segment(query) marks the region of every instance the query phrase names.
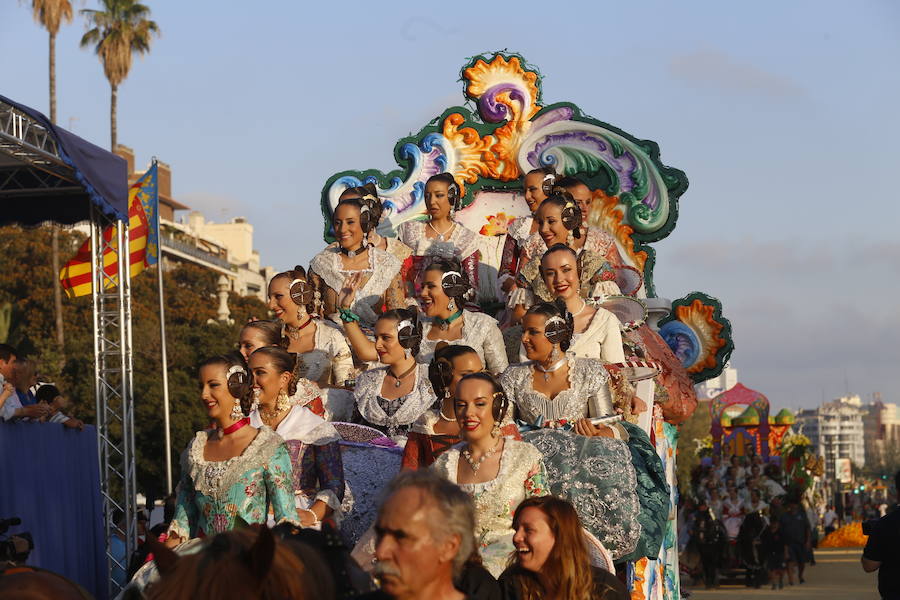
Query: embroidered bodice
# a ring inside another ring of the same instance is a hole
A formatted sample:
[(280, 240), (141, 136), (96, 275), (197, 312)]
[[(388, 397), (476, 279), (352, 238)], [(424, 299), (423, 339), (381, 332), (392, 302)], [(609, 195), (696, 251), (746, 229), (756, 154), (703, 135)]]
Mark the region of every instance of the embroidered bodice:
[(552, 399), (534, 389), (533, 382), (534, 369), (531, 362), (511, 366), (500, 376), (500, 382), (511, 402), (516, 408), (517, 418), (530, 424), (546, 421), (557, 422), (561, 420), (573, 422), (580, 418), (606, 416), (612, 414), (614, 410), (610, 391), (608, 386), (609, 378), (608, 373), (600, 361), (575, 357), (567, 355), (569, 371), (569, 388), (560, 392)]
[(366, 371), (357, 378), (354, 394), (357, 410), (362, 418), (369, 424), (387, 433), (389, 437), (403, 437), (417, 419), (437, 401), (428, 377), (428, 366), (420, 363), (416, 369), (416, 381), (411, 392), (396, 399), (387, 400), (381, 396), (383, 384), (389, 367), (380, 367)]
[(322, 319), (315, 319), (316, 330), (314, 338), (314, 349), (308, 352), (297, 354), (298, 359), (303, 363), (300, 370), (300, 376), (317, 383), (321, 386), (343, 386), (345, 381), (352, 378), (353, 363), (350, 349), (342, 332), (333, 324)]
[(459, 260), (467, 258), (478, 251), (478, 247), (476, 234), (457, 222), (447, 238), (442, 241), (437, 237), (431, 238), (427, 237), (426, 233), (428, 226), (427, 222), (421, 221), (406, 221), (399, 226), (398, 233), (398, 238), (412, 250), (412, 254), (418, 256), (437, 256), (443, 258), (455, 258)]
[(203, 456), (207, 440), (214, 431), (202, 431), (197, 433), (181, 457), (182, 477), (178, 487), (176, 511), (168, 530), (185, 540), (200, 534), (210, 535), (233, 529), (238, 518), (249, 524), (266, 522), (268, 505), (272, 507), (276, 522), (289, 521), (299, 526), (293, 499), (292, 470), (288, 450), (282, 438), (267, 427), (261, 427), (254, 439), (240, 455), (223, 461), (208, 461)]
[(478, 354), (487, 370), (493, 373), (499, 373), (506, 369), (508, 362), (503, 337), (496, 320), (488, 315), (465, 310), (463, 316), (463, 322), (460, 338), (453, 340), (431, 340), (424, 334), (420, 346), (420, 351), (416, 358), (418, 362), (426, 364), (432, 360), (436, 346), (439, 342), (443, 341), (451, 345), (464, 345), (472, 347)]
[[(496, 577), (504, 570), (509, 553), (513, 549), (511, 524), (514, 511), (523, 500), (529, 497), (547, 495), (547, 484), (541, 453), (531, 444), (506, 438), (501, 455), (498, 474), (492, 481), (478, 484), (461, 485), (462, 489), (473, 497), (476, 511), (476, 538), (485, 566)], [(457, 484), (457, 475), (463, 444), (459, 444), (439, 455), (431, 468), (449, 481)]]
[(361, 272), (366, 275), (365, 281), (357, 290), (351, 310), (360, 317), (364, 325), (373, 326), (378, 317), (373, 307), (380, 305), (386, 291), (400, 271), (402, 264), (394, 255), (376, 248), (368, 248), (369, 266), (360, 272), (343, 269), (340, 251), (335, 247), (328, 247), (315, 256), (310, 263), (311, 270), (322, 279), (327, 286), (336, 292), (341, 289), (346, 278), (354, 273)]

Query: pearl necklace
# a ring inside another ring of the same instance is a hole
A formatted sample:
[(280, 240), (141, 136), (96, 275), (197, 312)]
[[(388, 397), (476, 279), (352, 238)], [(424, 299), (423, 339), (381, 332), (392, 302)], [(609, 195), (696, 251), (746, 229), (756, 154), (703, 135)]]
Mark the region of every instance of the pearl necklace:
[(496, 453), (502, 444), (503, 438), (500, 438), (491, 449), (487, 451), (476, 461), (473, 459), (468, 446), (462, 450), (462, 454), (465, 459), (474, 473), (477, 473), (484, 461), (491, 456)]
[(573, 318), (578, 316), (580, 314), (587, 308), (587, 304), (586, 300), (582, 299), (583, 304), (580, 310), (574, 313), (571, 313)]
[(534, 363), (534, 368), (543, 373), (544, 382), (549, 381), (550, 377), (550, 373), (554, 372), (561, 368), (566, 363), (567, 359), (564, 357), (558, 361), (550, 367), (545, 367), (539, 363)]
[(437, 231), (430, 221), (427, 224), (434, 232), (438, 237), (438, 241), (446, 241), (445, 235), (446, 235), (454, 229), (456, 223), (452, 223), (449, 228), (442, 233)]

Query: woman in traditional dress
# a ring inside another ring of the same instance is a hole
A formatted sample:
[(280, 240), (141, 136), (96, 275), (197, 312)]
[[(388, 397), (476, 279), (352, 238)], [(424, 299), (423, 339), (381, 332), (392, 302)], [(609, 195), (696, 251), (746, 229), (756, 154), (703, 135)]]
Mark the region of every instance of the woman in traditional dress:
[(574, 319), (574, 332), (568, 352), (575, 356), (599, 359), (612, 363), (620, 363), (625, 360), (621, 331), (621, 324), (616, 315), (583, 297), (581, 291), (582, 265), (575, 250), (564, 244), (553, 244), (543, 255), (540, 260), (540, 274), (545, 287), (553, 297), (562, 299)]
[[(430, 466), (439, 454), (460, 442), (460, 430), (454, 414), (454, 396), (458, 382), (466, 375), (483, 371), (483, 364), (477, 352), (469, 346), (451, 345), (439, 341), (429, 366), (429, 378), (435, 394), (440, 402), (439, 406), (426, 411), (416, 422), (409, 433), (404, 452), (402, 465), (404, 469), (418, 469)], [(519, 439), (518, 429), (515, 423), (509, 422), (501, 428), (503, 436)]]
[(736, 487), (733, 482), (729, 482), (727, 490), (727, 495), (722, 504), (722, 514), (723, 524), (730, 540), (736, 540), (744, 519), (745, 513), (745, 507), (744, 502), (739, 496)]
[[(557, 244), (563, 244), (573, 249), (581, 262), (579, 288), (581, 295), (585, 297), (593, 297), (603, 295), (619, 294), (620, 290), (615, 282), (615, 275), (604, 255), (592, 251), (587, 239), (591, 232), (597, 230), (587, 228), (582, 225), (582, 214), (572, 196), (565, 192), (557, 190), (541, 203), (535, 216), (539, 229), (538, 234), (544, 244), (539, 253)], [(540, 276), (540, 263), (538, 259), (540, 255), (536, 253), (528, 257), (528, 261), (521, 267), (517, 289), (510, 294), (507, 305), (513, 309), (514, 318), (520, 319), (526, 309), (536, 301), (551, 301), (554, 297)]]
[(251, 354), (258, 348), (269, 346), (280, 346), (282, 338), (282, 330), (284, 326), (282, 322), (271, 320), (255, 320), (247, 323), (241, 330), (239, 337), (238, 347), (239, 351), (247, 362)]
[(353, 378), (353, 363), (350, 349), (342, 332), (336, 325), (316, 316), (321, 308), (316, 306), (316, 293), (303, 268), (297, 265), (293, 270), (280, 273), (272, 278), (268, 285), (269, 307), (283, 324), (280, 344), (289, 352), (296, 355), (301, 362), (298, 366), (300, 376), (318, 384), (320, 388), (345, 387), (346, 381)]
[(454, 217), (456, 211), (462, 209), (462, 198), (459, 184), (450, 173), (440, 173), (429, 178), (426, 183), (424, 197), (428, 219), (424, 221), (408, 221), (401, 224), (398, 231), (398, 236), (401, 241), (411, 248), (413, 264), (407, 278), (413, 284), (414, 294), (418, 294), (424, 270), (435, 258), (456, 259), (460, 262), (474, 288), (478, 289), (478, 277), (479, 253), (476, 234), (457, 222)]
[(313, 258), (310, 264), (310, 278), (323, 298), (325, 316), (336, 322), (340, 321), (337, 301), (339, 292), (352, 282), (355, 298), (351, 308), (340, 312), (341, 319), (349, 314), (364, 327), (371, 329), (384, 305), (389, 309), (405, 307), (405, 294), (400, 274), (402, 262), (393, 254), (369, 245), (368, 237), (378, 223), (379, 215), (371, 203), (349, 198), (338, 203), (333, 216), (333, 224), (337, 245), (328, 247)]
[[(373, 213), (378, 214), (378, 221), (376, 228), (383, 218), (383, 205), (377, 194), (377, 190), (373, 182), (360, 186), (347, 188), (339, 197), (339, 201), (355, 199), (361, 202), (368, 203)], [(406, 261), (411, 255), (411, 249), (396, 237), (387, 237), (379, 235), (375, 228), (368, 235), (369, 243), (374, 247), (392, 254), (402, 262)], [(336, 246), (337, 242), (332, 245)]]
[(415, 360), (422, 334), (417, 311), (409, 309), (394, 309), (380, 316), (375, 324), (375, 347), (378, 359), (383, 366), (367, 370), (358, 377), (354, 391), (356, 410), (355, 420), (380, 430), (402, 447), (406, 441), (406, 434), (421, 415), (435, 404), (436, 399), (428, 378), (428, 366), (419, 364)]
[[(488, 371), (495, 373), (502, 372), (508, 364), (502, 333), (496, 320), (486, 314), (465, 309), (465, 302), (474, 295), (465, 273), (456, 259), (437, 259), (426, 267), (420, 293), (420, 301), (426, 316), (427, 329), (421, 341), (416, 358), (419, 363), (426, 364), (431, 361), (436, 345), (441, 342), (464, 345), (473, 348)], [(375, 361), (379, 358), (375, 350), (375, 344), (363, 335), (360, 329), (349, 323), (346, 330), (355, 355), (364, 360)], [(348, 305), (353, 298), (341, 294), (340, 299), (342, 306)]]
[(440, 454), (431, 468), (470, 494), (475, 502), (477, 523), (476, 538), (484, 565), (496, 578), (504, 570), (508, 557), (514, 549), (510, 524), (514, 512), (519, 503), (528, 497), (545, 495), (547, 491), (541, 453), (531, 444), (503, 437), (500, 428), (509, 405), (506, 395), (500, 385), (490, 374), (475, 373), (464, 376), (459, 382), (455, 399), (455, 415), (464, 442)]
[(538, 231), (538, 223), (534, 217), (541, 202), (549, 196), (552, 192), (557, 176), (552, 166), (546, 166), (528, 172), (523, 179), (524, 198), (531, 214), (515, 218), (508, 226), (499, 270), (500, 284), (502, 291), (508, 294), (513, 288), (515, 284), (515, 278), (523, 263), (522, 259), (530, 254), (528, 247), (530, 241), (534, 246), (536, 241), (541, 241), (539, 236), (533, 237)]
[(645, 431), (628, 423), (593, 424), (592, 419), (615, 417), (632, 399), (615, 394), (609, 384), (610, 377), (600, 360), (566, 355), (573, 333), (573, 318), (561, 299), (552, 304), (542, 303), (530, 308), (523, 319), (522, 341), (530, 362), (510, 366), (500, 379), (515, 408), (517, 419), (534, 430), (521, 435), (541, 450), (549, 473), (552, 493), (570, 499), (577, 509), (587, 530), (599, 539), (617, 560), (657, 555), (668, 511), (668, 489), (660, 460)]
[(229, 531), (240, 521), (250, 524), (267, 522), (267, 508), (271, 507), (276, 523), (287, 521), (299, 525), (293, 497), (291, 460), (288, 449), (281, 437), (267, 427), (256, 428), (250, 425), (250, 418), (246, 416), (250, 403), (250, 374), (241, 356), (236, 353), (207, 359), (200, 364), (199, 373), (202, 389), (201, 398), (209, 418), (215, 422), (215, 429), (198, 432), (182, 456), (182, 475), (178, 487), (175, 513), (168, 530), (167, 546), (175, 546), (191, 538)]
[(272, 429), (286, 441), (292, 464), (294, 497), (300, 523), (305, 527), (319, 527), (326, 518), (337, 522), (344, 493), (344, 480), (341, 453), (338, 443), (341, 438), (334, 426), (313, 413), (309, 408), (291, 403), (290, 398), (296, 391), (295, 358), (282, 348), (269, 346), (258, 349), (251, 356), (249, 365), (253, 378), (253, 389), (258, 405), (250, 416), (252, 425), (259, 427), (266, 426)]

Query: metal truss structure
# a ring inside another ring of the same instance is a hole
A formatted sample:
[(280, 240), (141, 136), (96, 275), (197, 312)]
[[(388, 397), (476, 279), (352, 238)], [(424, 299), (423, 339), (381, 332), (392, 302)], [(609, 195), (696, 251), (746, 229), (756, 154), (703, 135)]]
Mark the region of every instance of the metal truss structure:
[[(0, 199), (39, 202), (41, 195), (72, 195), (72, 203), (86, 202), (84, 217), (90, 221), (92, 268), (92, 298), (95, 366), (94, 381), (101, 495), (103, 500), (108, 580), (110, 597), (116, 596), (120, 589), (111, 576), (114, 570), (120, 568), (127, 572), (127, 561), (136, 547), (136, 483), (132, 386), (133, 382), (130, 271), (128, 262), (129, 235), (127, 223), (108, 215), (88, 198), (72, 167), (64, 158), (52, 134), (42, 123), (0, 99)], [(114, 535), (125, 541), (126, 551), (123, 564), (112, 555), (110, 542)], [(104, 257), (115, 256), (116, 268), (104, 269)], [(47, 214), (45, 221), (54, 221), (54, 214)]]

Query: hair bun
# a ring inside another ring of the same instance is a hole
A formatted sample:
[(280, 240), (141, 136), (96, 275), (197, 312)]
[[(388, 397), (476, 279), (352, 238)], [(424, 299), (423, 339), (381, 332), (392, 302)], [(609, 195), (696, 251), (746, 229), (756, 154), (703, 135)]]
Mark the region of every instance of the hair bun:
[(252, 384), (249, 372), (243, 366), (235, 365), (228, 369), (226, 377), (227, 388), (232, 397), (239, 400), (243, 400), (249, 392)]

